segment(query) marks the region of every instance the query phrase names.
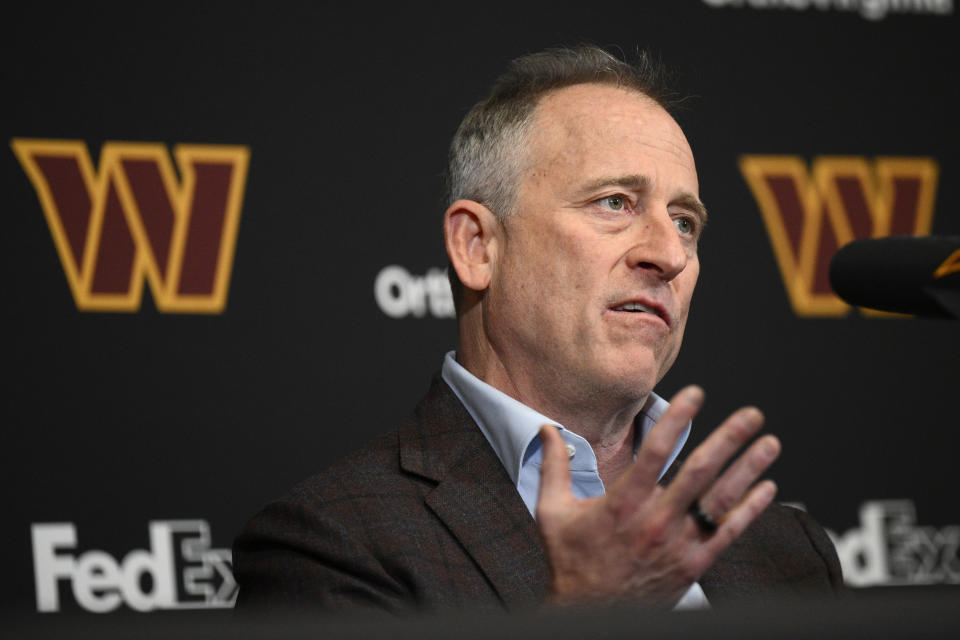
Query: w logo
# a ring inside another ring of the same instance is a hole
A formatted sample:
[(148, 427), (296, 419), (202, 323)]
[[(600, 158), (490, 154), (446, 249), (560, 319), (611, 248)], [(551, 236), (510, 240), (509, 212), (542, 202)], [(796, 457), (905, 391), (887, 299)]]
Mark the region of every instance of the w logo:
[(35, 189), (77, 307), (85, 311), (135, 311), (140, 308), (144, 281), (148, 282), (157, 308), (164, 313), (220, 313), (225, 308), (249, 157), (247, 146), (178, 145), (174, 151), (179, 178), (164, 144), (109, 142), (102, 146), (99, 172), (95, 171), (86, 146), (82, 141), (14, 139), (11, 146)]
[(938, 172), (938, 165), (933, 158), (882, 157), (871, 162), (862, 157), (819, 157), (814, 159), (809, 171), (806, 162), (798, 156), (773, 156), (747, 155), (740, 158), (740, 168), (759, 206), (793, 310), (799, 316), (838, 316), (846, 314), (850, 307), (833, 293), (829, 284), (829, 262), (838, 248), (856, 239), (876, 238), (894, 235), (928, 235), (931, 228)]

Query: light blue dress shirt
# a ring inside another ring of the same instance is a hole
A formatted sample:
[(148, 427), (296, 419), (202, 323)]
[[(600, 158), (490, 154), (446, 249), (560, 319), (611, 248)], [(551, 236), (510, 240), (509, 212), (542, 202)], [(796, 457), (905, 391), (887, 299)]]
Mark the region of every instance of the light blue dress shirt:
[[(556, 424), (570, 454), (570, 468), (573, 494), (580, 499), (605, 495), (605, 489), (599, 474), (596, 458), (591, 446), (585, 439), (545, 416), (480, 380), (455, 361), (455, 352), (446, 353), (442, 369), (442, 376), (475, 421), (509, 474), (529, 512), (534, 516), (539, 493), (542, 446), (538, 433), (543, 424)], [(652, 392), (636, 420), (637, 428), (634, 446), (635, 453), (642, 441), (669, 406), (668, 402)], [(709, 606), (700, 586), (695, 582), (676, 606), (677, 610)], [(660, 473), (661, 477), (677, 457), (689, 435), (691, 427), (689, 424), (682, 434)]]

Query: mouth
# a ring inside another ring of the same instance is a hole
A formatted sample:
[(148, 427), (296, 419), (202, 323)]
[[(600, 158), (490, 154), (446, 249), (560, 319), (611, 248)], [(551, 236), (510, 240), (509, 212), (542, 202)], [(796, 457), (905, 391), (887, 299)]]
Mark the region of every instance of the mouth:
[(612, 311), (639, 314), (649, 314), (658, 317), (666, 324), (668, 328), (671, 326), (669, 315), (663, 307), (655, 303), (648, 301), (630, 300), (608, 308)]

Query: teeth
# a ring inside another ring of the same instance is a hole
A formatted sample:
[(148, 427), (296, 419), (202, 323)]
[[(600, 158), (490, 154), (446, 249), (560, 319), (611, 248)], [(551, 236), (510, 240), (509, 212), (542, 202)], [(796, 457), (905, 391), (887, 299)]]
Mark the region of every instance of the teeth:
[(620, 311), (643, 312), (649, 313), (656, 314), (655, 310), (644, 305), (640, 303), (634, 302), (630, 302), (625, 304), (615, 307), (615, 310)]

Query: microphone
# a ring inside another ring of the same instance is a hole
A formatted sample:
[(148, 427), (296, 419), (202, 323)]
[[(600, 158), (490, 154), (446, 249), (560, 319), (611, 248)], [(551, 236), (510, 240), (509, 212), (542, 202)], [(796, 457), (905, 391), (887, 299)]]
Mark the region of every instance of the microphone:
[(960, 236), (930, 236), (922, 237), (897, 236), (883, 238), (856, 240), (842, 247), (832, 258), (829, 273), (830, 284), (838, 296), (851, 305), (892, 312), (928, 317), (960, 319)]

